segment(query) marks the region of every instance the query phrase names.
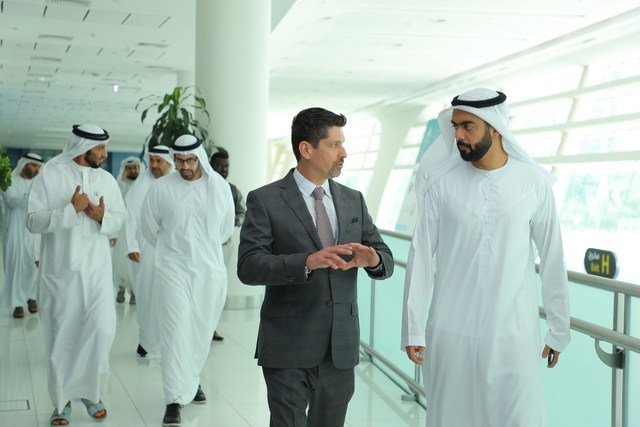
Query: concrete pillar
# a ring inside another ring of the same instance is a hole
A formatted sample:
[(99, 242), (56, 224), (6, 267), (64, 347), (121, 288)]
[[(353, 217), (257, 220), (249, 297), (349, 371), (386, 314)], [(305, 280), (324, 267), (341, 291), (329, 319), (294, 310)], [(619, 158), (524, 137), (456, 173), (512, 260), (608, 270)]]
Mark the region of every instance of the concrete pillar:
[(424, 106), (404, 106), (380, 111), (376, 113), (376, 117), (380, 120), (381, 128), (381, 136), (377, 159), (369, 186), (370, 191), (366, 195), (367, 203), (371, 216), (375, 219), (380, 208), (384, 208), (382, 199), (388, 178), (392, 170), (399, 151), (402, 147), (409, 131), (416, 122), (420, 114), (424, 110)]
[[(196, 38), (195, 83), (206, 102), (211, 118), (209, 132), (214, 144), (224, 147), (230, 154), (230, 171), (228, 179), (237, 186), (246, 199), (247, 192), (266, 183), (268, 90), (269, 78), (269, 43), (271, 27), (271, 0), (241, 0), (227, 1), (196, 0)], [(244, 308), (257, 307), (261, 302), (264, 288), (245, 286), (238, 281), (236, 272), (237, 250), (233, 250), (228, 270), (229, 284), (226, 308)], [(237, 246), (239, 232), (237, 228), (233, 238)]]

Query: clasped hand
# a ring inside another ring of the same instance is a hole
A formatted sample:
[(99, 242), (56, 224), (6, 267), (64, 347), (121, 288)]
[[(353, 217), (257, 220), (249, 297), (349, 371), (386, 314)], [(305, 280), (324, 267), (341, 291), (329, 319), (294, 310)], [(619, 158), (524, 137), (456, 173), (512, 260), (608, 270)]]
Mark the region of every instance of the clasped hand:
[(81, 192), (81, 187), (78, 185), (72, 197), (71, 202), (76, 212), (77, 213), (84, 211), (86, 215), (101, 224), (104, 216), (105, 207), (104, 202), (104, 197), (102, 196), (100, 197), (99, 204), (97, 205), (92, 204), (90, 200), (86, 194)]
[(347, 244), (337, 245), (325, 248), (308, 256), (306, 262), (307, 268), (311, 270), (326, 268), (346, 270), (356, 267), (373, 267), (379, 264), (380, 259), (378, 254), (373, 248), (357, 243), (351, 243)]

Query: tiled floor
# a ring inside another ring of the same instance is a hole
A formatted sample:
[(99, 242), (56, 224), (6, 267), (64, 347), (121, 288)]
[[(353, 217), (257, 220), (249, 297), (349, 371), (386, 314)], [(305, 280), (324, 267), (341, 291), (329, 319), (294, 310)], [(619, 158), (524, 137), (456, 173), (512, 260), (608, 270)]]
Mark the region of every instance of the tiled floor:
[[(246, 310), (226, 310), (217, 329), (226, 339), (222, 342), (214, 342), (201, 381), (208, 400), (205, 405), (188, 405), (183, 410), (183, 427), (213, 426), (232, 427), (267, 427), (269, 418), (264, 381), (253, 357), (258, 321), (258, 309)], [(25, 318), (20, 320), (11, 318), (12, 309), (1, 309), (0, 314), (0, 427), (20, 427), (49, 426), (49, 417), (53, 409), (47, 391), (43, 343), (38, 315), (26, 314)], [(103, 398), (108, 410), (108, 419), (100, 425), (124, 427), (160, 426), (164, 410), (159, 357), (141, 358), (134, 356), (137, 345), (137, 325), (134, 305), (117, 304), (118, 328), (111, 355), (111, 373), (108, 394)], [(363, 362), (356, 368), (356, 391), (349, 407), (346, 425), (352, 427), (372, 427), (425, 426), (425, 411), (417, 403), (401, 401), (402, 391), (370, 363)], [(86, 413), (80, 402), (74, 402), (71, 425), (77, 427), (97, 425)]]

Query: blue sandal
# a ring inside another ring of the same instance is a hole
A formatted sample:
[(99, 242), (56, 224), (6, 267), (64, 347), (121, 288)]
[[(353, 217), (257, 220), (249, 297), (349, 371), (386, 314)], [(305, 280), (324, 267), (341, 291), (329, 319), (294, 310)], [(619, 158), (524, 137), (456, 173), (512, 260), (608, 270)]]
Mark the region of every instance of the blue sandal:
[[(50, 425), (53, 426), (66, 426), (70, 425), (70, 423), (71, 407), (67, 406), (65, 406), (62, 412), (58, 413), (57, 407), (51, 416), (50, 421)], [(66, 421), (66, 424), (60, 424), (58, 423), (54, 424), (54, 421)]]
[[(105, 406), (102, 402), (95, 403), (87, 399), (82, 398), (81, 401), (85, 405), (88, 415), (96, 421), (100, 422), (104, 421), (107, 417), (107, 412)], [(96, 413), (101, 411), (104, 410), (104, 417), (99, 417), (95, 416)]]

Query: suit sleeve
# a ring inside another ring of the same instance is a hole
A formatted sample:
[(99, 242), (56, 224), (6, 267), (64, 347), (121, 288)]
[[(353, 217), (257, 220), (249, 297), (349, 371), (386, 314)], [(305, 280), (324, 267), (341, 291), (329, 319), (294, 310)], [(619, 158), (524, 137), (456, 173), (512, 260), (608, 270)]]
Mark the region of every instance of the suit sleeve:
[(251, 191), (247, 197), (247, 209), (240, 235), (237, 270), (238, 278), (246, 285), (279, 285), (308, 284), (308, 280), (304, 274), (304, 267), (307, 257), (311, 251), (287, 254), (273, 254), (273, 241), (279, 237), (274, 235), (270, 217), (258, 191)]
[(389, 277), (393, 274), (394, 268), (394, 262), (392, 253), (390, 249), (382, 239), (368, 211), (363, 195), (359, 193), (362, 206), (363, 227), (362, 232), (362, 239), (361, 244), (371, 247), (377, 251), (382, 261), (382, 274), (376, 274), (374, 270), (370, 269), (364, 269), (370, 278), (382, 280)]

